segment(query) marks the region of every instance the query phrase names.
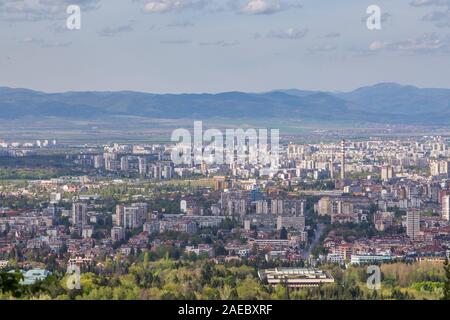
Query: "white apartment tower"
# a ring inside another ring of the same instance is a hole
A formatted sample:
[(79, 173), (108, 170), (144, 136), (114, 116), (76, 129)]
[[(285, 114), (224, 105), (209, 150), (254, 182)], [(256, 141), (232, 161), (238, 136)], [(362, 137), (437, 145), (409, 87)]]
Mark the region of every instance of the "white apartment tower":
[(72, 225), (74, 226), (83, 227), (87, 225), (87, 205), (84, 203), (73, 203), (72, 210)]
[(115, 216), (114, 225), (118, 227), (123, 227), (124, 225), (123, 219), (124, 215), (124, 205), (116, 205), (116, 211)]
[(446, 195), (442, 197), (442, 218), (447, 221), (449, 221), (450, 219), (450, 195)]
[(269, 208), (268, 201), (266, 200), (260, 200), (256, 201), (256, 214), (268, 214), (269, 212)]
[(382, 166), (381, 171), (381, 178), (383, 181), (387, 181), (391, 180), (394, 176), (394, 171), (392, 166), (388, 165), (384, 166)]
[(271, 214), (275, 214), (275, 215), (279, 214), (283, 214), (284, 212), (284, 203), (282, 199), (272, 199), (271, 202)]
[(139, 157), (138, 161), (139, 173), (139, 174), (144, 176), (147, 175), (148, 171), (148, 162), (146, 158)]
[(123, 215), (124, 223), (124, 227), (130, 229), (134, 229), (139, 227), (139, 208), (137, 207), (124, 207), (124, 217)]
[(129, 171), (129, 163), (128, 158), (127, 156), (123, 156), (120, 161), (120, 167), (121, 171)]

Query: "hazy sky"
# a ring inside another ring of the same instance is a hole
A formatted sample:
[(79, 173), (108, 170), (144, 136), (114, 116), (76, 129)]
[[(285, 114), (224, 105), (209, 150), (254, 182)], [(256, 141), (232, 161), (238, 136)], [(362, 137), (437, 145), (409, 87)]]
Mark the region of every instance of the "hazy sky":
[[(450, 87), (450, 0), (192, 0), (0, 0), (0, 86), (23, 87), (53, 92), (72, 90), (134, 90), (159, 93), (176, 92), (263, 91), (282, 88), (291, 88), (340, 91), (380, 82), (396, 82), (424, 87)], [(373, 4), (380, 6), (383, 14), (382, 31), (369, 31), (366, 26), (367, 7)], [(69, 30), (65, 27), (67, 15), (66, 9), (69, 4), (79, 4), (82, 10), (82, 30)]]

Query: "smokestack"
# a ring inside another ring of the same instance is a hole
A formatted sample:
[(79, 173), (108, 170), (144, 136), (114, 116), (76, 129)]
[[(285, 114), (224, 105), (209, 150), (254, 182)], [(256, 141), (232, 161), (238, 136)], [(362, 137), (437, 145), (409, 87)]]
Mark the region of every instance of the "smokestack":
[(341, 145), (341, 180), (345, 180), (345, 140), (342, 140)]

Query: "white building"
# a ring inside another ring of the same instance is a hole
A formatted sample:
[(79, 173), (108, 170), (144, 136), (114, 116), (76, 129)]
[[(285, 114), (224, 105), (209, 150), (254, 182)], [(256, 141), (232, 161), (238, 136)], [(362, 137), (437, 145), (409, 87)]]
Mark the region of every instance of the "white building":
[(125, 233), (123, 228), (121, 227), (116, 227), (118, 226), (111, 228), (111, 237), (114, 242), (123, 240), (125, 237)]
[(359, 265), (364, 264), (368, 264), (379, 263), (388, 262), (392, 260), (392, 257), (389, 255), (370, 255), (356, 254), (351, 255), (351, 259), (350, 263), (353, 264)]
[(87, 205), (84, 203), (73, 203), (72, 208), (72, 225), (74, 226), (83, 227), (87, 225)]
[(381, 178), (383, 181), (387, 181), (392, 179), (394, 176), (394, 170), (392, 166), (388, 165), (386, 166), (382, 166), (381, 171)]
[(268, 283), (271, 285), (285, 284), (291, 288), (316, 287), (322, 284), (327, 283), (334, 283), (334, 279), (331, 275), (324, 271), (316, 269), (298, 268), (277, 268), (273, 269), (261, 270), (258, 272), (260, 279), (267, 279)]
[(82, 232), (82, 237), (86, 239), (88, 238), (92, 238), (93, 233), (94, 229), (92, 226), (85, 226), (87, 227), (83, 227)]
[(450, 219), (450, 196), (448, 195), (442, 197), (442, 218), (447, 221), (449, 221)]

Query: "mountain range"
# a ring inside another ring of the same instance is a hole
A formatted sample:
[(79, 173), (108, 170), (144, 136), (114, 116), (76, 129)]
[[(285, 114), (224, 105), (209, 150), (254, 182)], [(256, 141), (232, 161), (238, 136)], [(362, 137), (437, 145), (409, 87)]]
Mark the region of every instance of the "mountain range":
[(19, 89), (0, 87), (0, 120), (28, 118), (32, 117), (41, 118), (50, 117), (76, 119), (96, 119), (112, 116), (133, 116), (158, 119), (206, 119), (210, 118), (233, 119), (278, 119), (326, 121), (354, 121), (394, 124), (433, 125), (450, 125), (450, 89), (421, 88), (393, 83), (381, 83), (376, 85), (363, 87), (350, 92), (335, 92), (309, 91), (293, 89), (259, 93), (229, 92), (214, 94), (155, 94), (129, 91), (109, 92), (81, 92), (47, 93), (25, 89)]

